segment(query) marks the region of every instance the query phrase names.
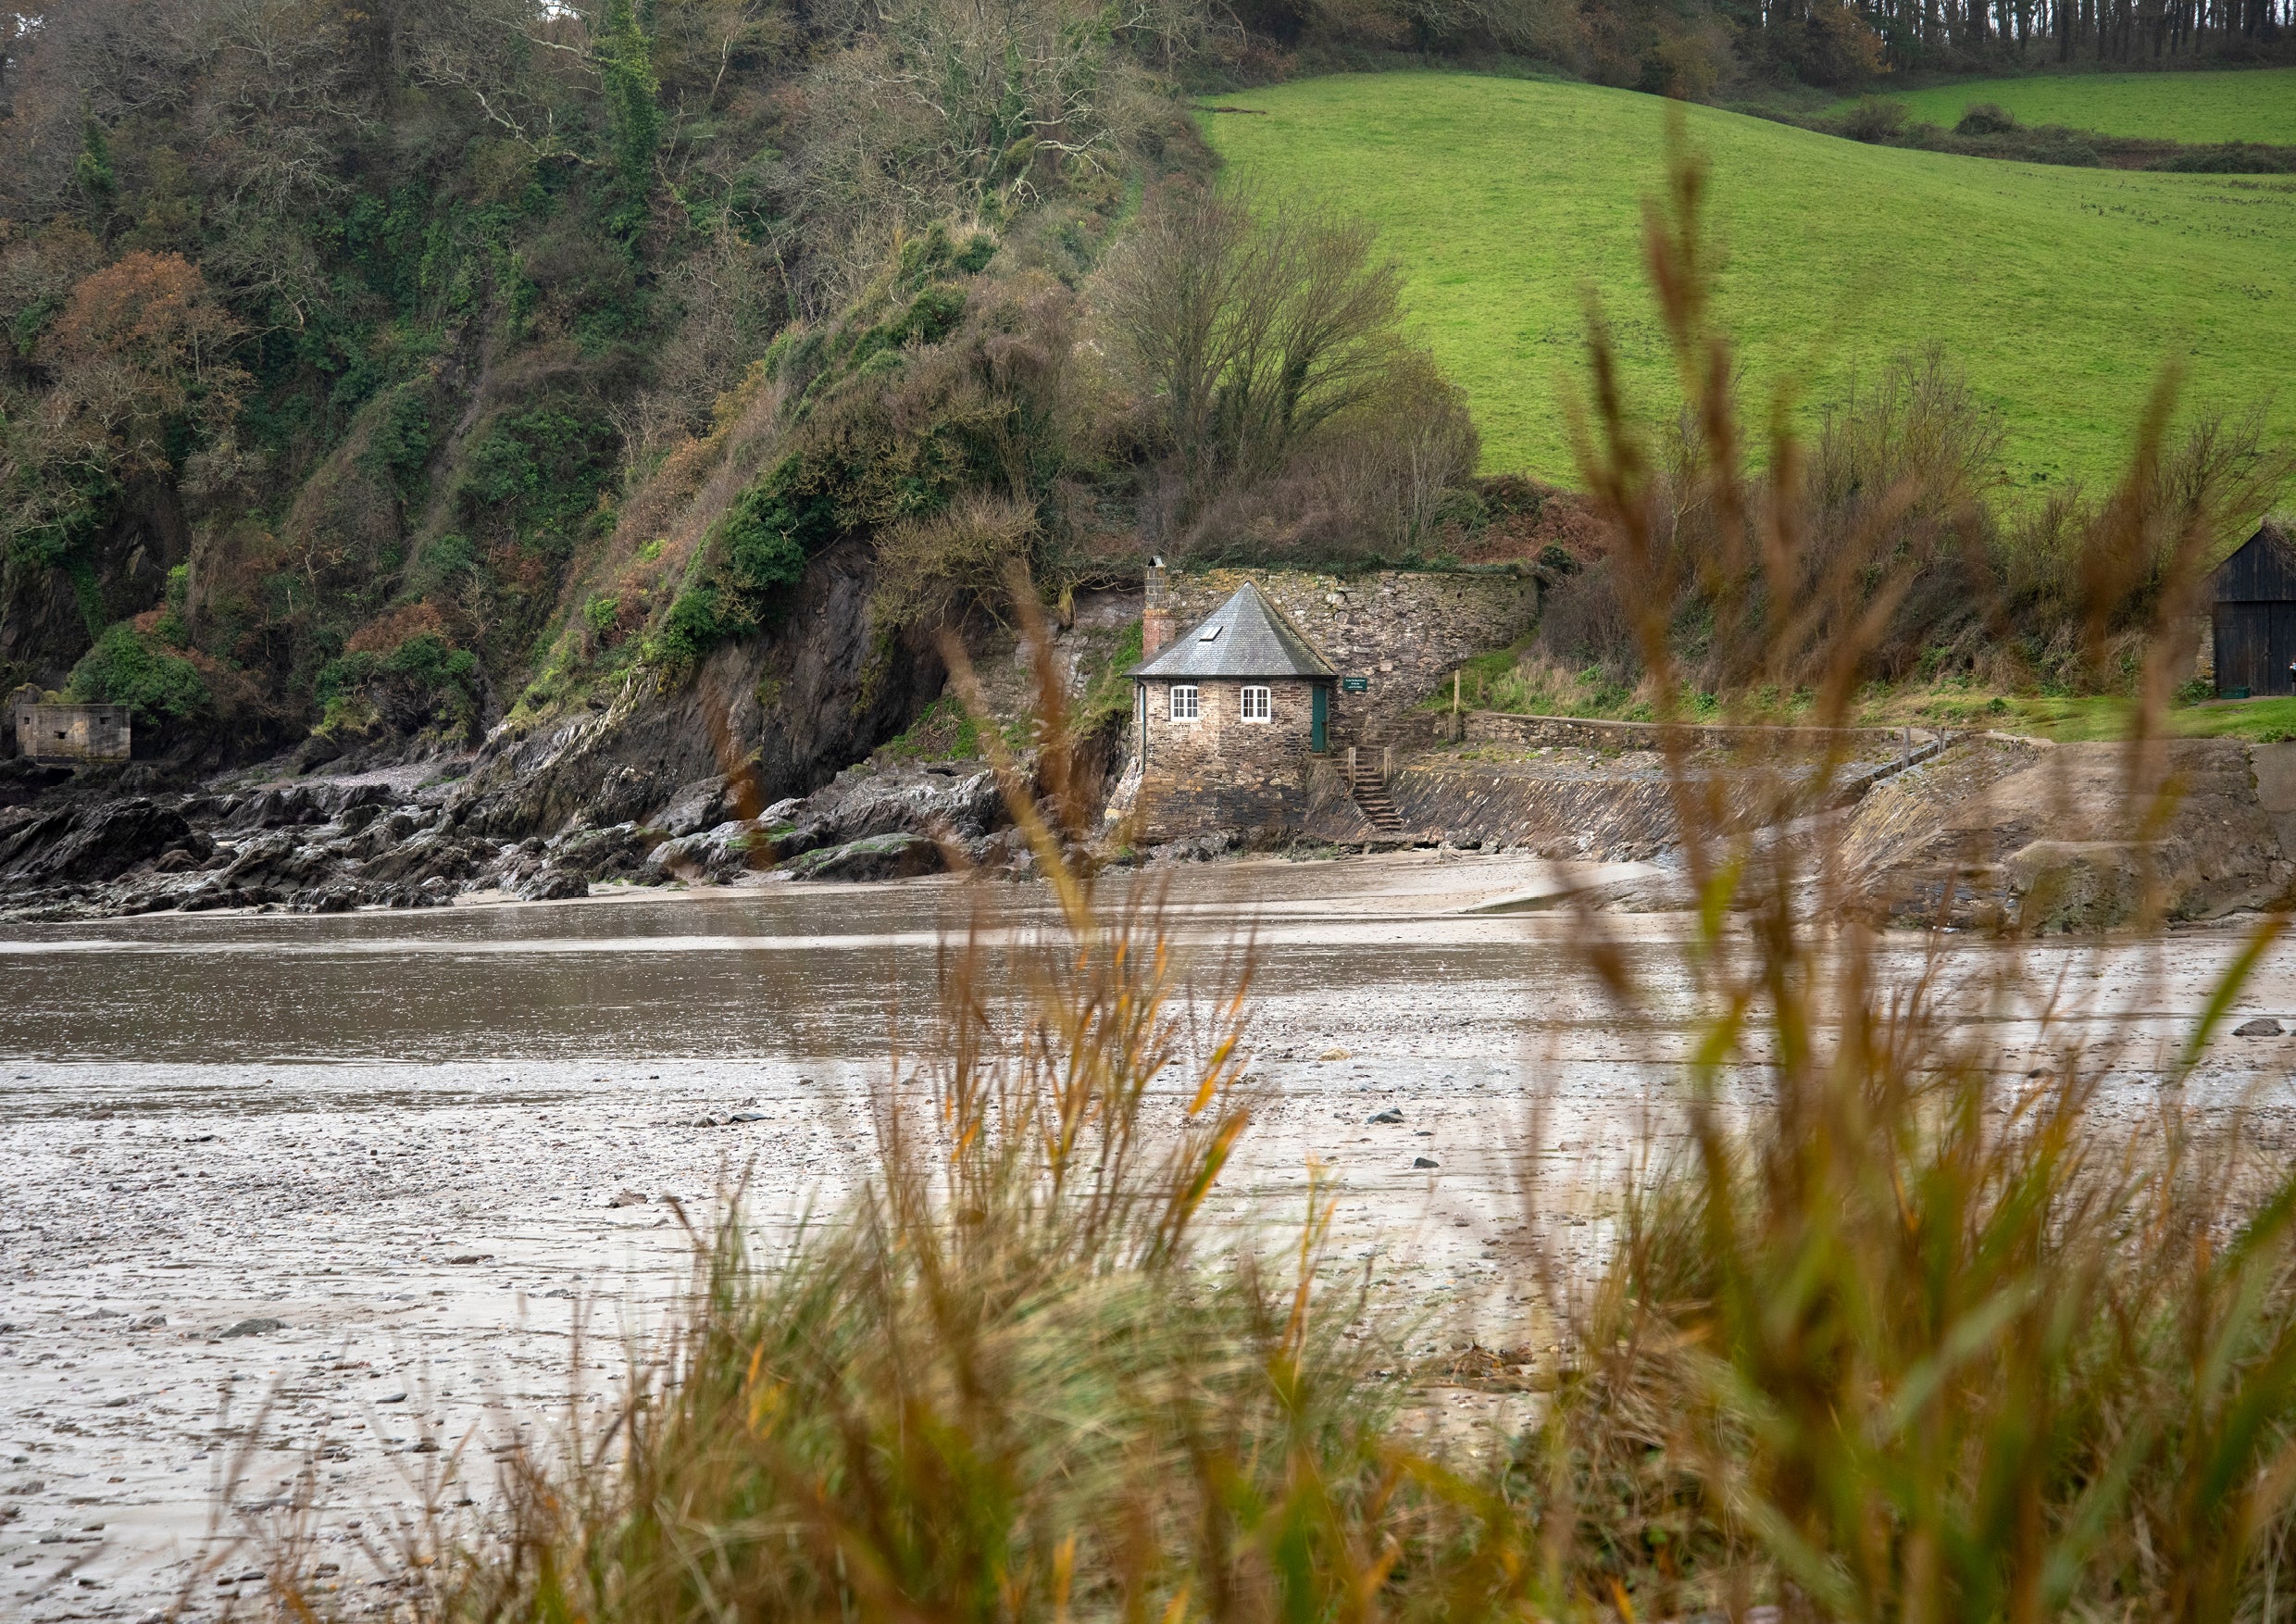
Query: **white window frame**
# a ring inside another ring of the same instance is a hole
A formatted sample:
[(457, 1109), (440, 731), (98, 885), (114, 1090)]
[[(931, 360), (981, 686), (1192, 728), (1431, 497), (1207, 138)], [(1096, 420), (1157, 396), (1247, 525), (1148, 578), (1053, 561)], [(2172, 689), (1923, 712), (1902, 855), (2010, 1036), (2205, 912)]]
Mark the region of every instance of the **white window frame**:
[(1264, 724), (1272, 722), (1272, 688), (1265, 685), (1246, 685), (1242, 688), (1241, 707), (1241, 718), (1243, 722)]
[(1168, 711), (1169, 719), (1174, 722), (1186, 722), (1197, 720), (1200, 713), (1200, 691), (1197, 685), (1175, 683), (1169, 690)]

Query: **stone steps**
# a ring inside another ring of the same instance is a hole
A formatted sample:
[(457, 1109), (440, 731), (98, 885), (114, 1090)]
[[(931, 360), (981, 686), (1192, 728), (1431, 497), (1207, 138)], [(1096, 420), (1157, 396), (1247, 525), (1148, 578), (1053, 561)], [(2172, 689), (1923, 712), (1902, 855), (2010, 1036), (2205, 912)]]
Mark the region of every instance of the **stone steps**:
[(1350, 796), (1374, 828), (1385, 833), (1400, 833), (1404, 826), (1383, 781), (1376, 770), (1358, 765), (1349, 784)]

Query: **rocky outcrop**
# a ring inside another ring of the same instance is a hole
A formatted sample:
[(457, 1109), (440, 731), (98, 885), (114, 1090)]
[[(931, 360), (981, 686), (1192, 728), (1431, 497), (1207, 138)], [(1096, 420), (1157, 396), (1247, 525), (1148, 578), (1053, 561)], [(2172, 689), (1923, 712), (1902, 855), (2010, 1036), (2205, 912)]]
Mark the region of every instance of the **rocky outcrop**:
[(905, 835), (965, 843), (980, 841), (1004, 821), (1004, 801), (993, 773), (982, 767), (969, 770), (947, 764), (885, 770), (850, 769), (811, 796), (769, 807), (765, 818), (779, 855), (790, 856), (880, 836)]
[(108, 881), (192, 838), (192, 829), (181, 812), (144, 797), (74, 808), (57, 807), (44, 813), (21, 807), (12, 828), (0, 823), (0, 881), (20, 885), (69, 884)]
[[(2296, 745), (2192, 739), (2168, 744), (2165, 763), (2174, 792), (2168, 816), (2156, 829), (2135, 829), (2122, 806), (2127, 747), (2111, 743), (2040, 744), (2030, 740), (1976, 740), (1876, 791), (1850, 822), (1847, 845), (1874, 911), (1903, 921), (2002, 927), (2030, 932), (2105, 929), (2136, 918), (2147, 893), (2168, 918), (2201, 918), (2276, 904), (2296, 882), (2296, 854), (2285, 844), (2281, 823), (2296, 819)], [(2277, 799), (2291, 803), (2288, 813), (2266, 804)]]
[(774, 843), (758, 820), (727, 820), (707, 831), (665, 840), (649, 853), (646, 862), (657, 879), (700, 882), (730, 883), (750, 873), (770, 868), (774, 860)]
[(331, 913), (361, 906), (430, 906), (472, 891), (528, 901), (583, 897), (596, 885), (884, 880), (940, 871), (953, 854), (961, 863), (1010, 868), (1021, 861), (1015, 843), (1000, 835), (1004, 809), (992, 774), (977, 764), (935, 763), (848, 769), (810, 796), (785, 798), (758, 818), (722, 818), (738, 792), (720, 775), (685, 781), (649, 816), (504, 840), (478, 826), (488, 790), (445, 778), (417, 786), (406, 772), (351, 781), (291, 781), (219, 793), (131, 797), (0, 810), (0, 895), (19, 910), (55, 917), (262, 906)]
[[(690, 680), (668, 683), (639, 677), (609, 705), (527, 732), (501, 730), (481, 750), (457, 803), (464, 826), (501, 840), (556, 835), (581, 822), (603, 827), (629, 821), (693, 834), (723, 815), (753, 818), (769, 803), (807, 793), (895, 734), (941, 693), (946, 677), (937, 649), (922, 635), (886, 643), (869, 622), (875, 566), (865, 543), (855, 539), (832, 548), (813, 563), (780, 621), (763, 635), (718, 649)], [(703, 786), (714, 780), (723, 785), (714, 806)]]
[(834, 846), (814, 850), (792, 859), (784, 868), (789, 879), (872, 881), (911, 877), (940, 871), (944, 866), (939, 843), (922, 836), (905, 832), (868, 836)]

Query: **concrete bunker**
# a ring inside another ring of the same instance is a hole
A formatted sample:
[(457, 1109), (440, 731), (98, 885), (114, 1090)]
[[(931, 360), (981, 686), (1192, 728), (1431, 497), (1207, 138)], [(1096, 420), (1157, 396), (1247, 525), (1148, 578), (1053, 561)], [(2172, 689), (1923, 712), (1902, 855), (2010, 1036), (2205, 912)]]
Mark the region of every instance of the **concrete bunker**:
[(14, 705), (13, 730), (16, 754), (37, 763), (72, 765), (83, 763), (127, 761), (131, 755), (132, 731), (130, 706), (112, 705), (51, 703), (19, 696)]

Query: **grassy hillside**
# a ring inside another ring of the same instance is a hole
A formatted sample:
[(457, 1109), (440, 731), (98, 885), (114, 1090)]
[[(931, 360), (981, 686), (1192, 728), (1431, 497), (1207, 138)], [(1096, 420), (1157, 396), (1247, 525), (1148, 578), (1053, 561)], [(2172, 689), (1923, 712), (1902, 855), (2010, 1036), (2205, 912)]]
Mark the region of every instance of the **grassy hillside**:
[[(1693, 106), (1690, 131), (1714, 162), (1716, 219), (1729, 255), (1720, 304), (1759, 385), (1798, 378), (1805, 399), (1840, 394), (1853, 373), (1934, 340), (1943, 343), (2007, 419), (2011, 476), (2035, 487), (2111, 470), (2158, 365), (2173, 353), (2190, 365), (2193, 399), (2233, 407), (2277, 394), (2274, 428), (2296, 432), (2296, 319), (2285, 271), (2296, 246), (2296, 182), (2279, 178), (2139, 174), (2008, 164), (1871, 146)], [(1242, 177), (1312, 193), (1372, 219), (1405, 266), (1416, 323), (1442, 366), (1469, 391), (1489, 468), (1566, 477), (1571, 466), (1558, 389), (1582, 373), (1582, 289), (1598, 289), (1616, 327), (1639, 398), (1660, 401), (1672, 379), (1641, 272), (1638, 201), (1659, 182), (1667, 102), (1598, 86), (1429, 73), (1326, 78), (1223, 98), (1255, 112), (1201, 114), (1208, 136)]]
[(2050, 75), (1964, 80), (1915, 91), (1886, 93), (1907, 105), (1915, 119), (1952, 128), (1970, 103), (1988, 102), (2005, 107), (2027, 125), (2054, 124), (2111, 134), (2204, 144), (2240, 141), (2296, 145), (2296, 69), (2190, 72)]

